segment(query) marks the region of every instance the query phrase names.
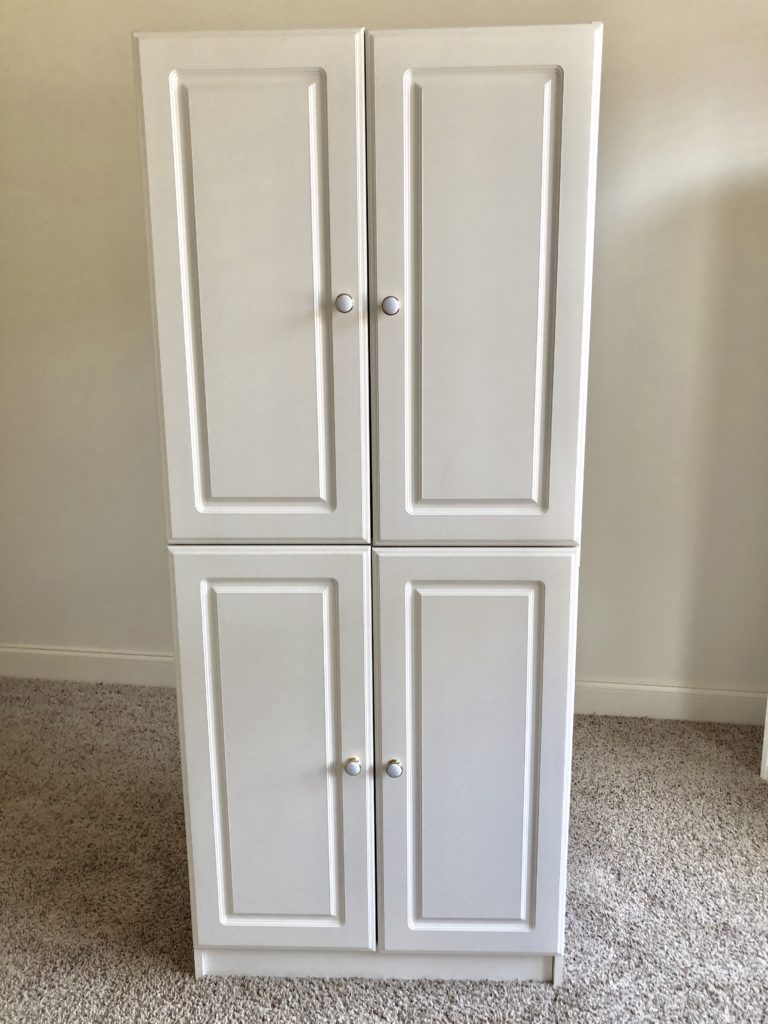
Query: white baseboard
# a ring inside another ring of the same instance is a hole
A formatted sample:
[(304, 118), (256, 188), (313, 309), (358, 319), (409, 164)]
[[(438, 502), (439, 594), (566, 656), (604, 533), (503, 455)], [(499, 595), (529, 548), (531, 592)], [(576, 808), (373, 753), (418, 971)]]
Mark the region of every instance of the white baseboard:
[(597, 680), (580, 680), (576, 682), (575, 701), (576, 714), (590, 714), (742, 724), (763, 724), (765, 720), (767, 696), (765, 692), (707, 688), (670, 683)]
[[(671, 683), (606, 680), (577, 680), (575, 695), (575, 713), (762, 725), (766, 719), (766, 693), (752, 691), (704, 688)], [(164, 653), (115, 651), (0, 644), (0, 676), (67, 681), (166, 686), (175, 686), (175, 663), (173, 655)], [(768, 773), (768, 746), (766, 760)]]
[(45, 646), (0, 644), (0, 676), (60, 681), (95, 682), (159, 686), (175, 686), (175, 660), (172, 654), (49, 647)]

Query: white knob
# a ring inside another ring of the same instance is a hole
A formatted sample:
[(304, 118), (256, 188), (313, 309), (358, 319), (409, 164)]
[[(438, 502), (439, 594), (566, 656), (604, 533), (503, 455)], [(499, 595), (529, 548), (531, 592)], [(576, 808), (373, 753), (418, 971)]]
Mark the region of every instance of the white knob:
[(382, 309), (385, 314), (391, 316), (397, 314), (400, 308), (400, 302), (398, 298), (390, 295), (385, 297), (382, 302)]
[(342, 313), (348, 313), (354, 308), (354, 301), (352, 296), (346, 293), (340, 293), (335, 300), (335, 306), (338, 311)]
[(387, 775), (392, 778), (399, 778), (403, 773), (403, 767), (401, 762), (396, 759), (391, 759), (386, 763), (385, 770)]
[(361, 761), (356, 757), (349, 757), (344, 764), (344, 769), (347, 774), (351, 776), (355, 776), (360, 774), (362, 770)]

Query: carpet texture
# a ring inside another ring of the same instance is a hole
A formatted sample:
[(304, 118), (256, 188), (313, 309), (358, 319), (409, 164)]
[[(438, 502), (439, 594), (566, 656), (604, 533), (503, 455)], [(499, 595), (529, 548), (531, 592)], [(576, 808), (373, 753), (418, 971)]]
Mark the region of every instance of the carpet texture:
[(439, 1022), (596, 1021), (768, 1021), (768, 785), (758, 779), (760, 734), (757, 728), (582, 716), (576, 719), (565, 984), (557, 990), (536, 984), (193, 979), (177, 731), (172, 690), (9, 680), (0, 682), (0, 1020), (5, 1024), (78, 1024), (82, 1022), (284, 1024), (319, 1022)]

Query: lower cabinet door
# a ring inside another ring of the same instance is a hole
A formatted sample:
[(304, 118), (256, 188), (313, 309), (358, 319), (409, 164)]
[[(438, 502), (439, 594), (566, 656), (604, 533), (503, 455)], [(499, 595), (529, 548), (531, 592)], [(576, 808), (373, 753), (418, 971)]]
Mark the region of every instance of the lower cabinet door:
[[(370, 552), (362, 548), (226, 548), (177, 547), (172, 549), (177, 615), (182, 743), (196, 945), (369, 949), (375, 945), (372, 722), (370, 646)], [(358, 758), (360, 773), (348, 774), (343, 768), (348, 758)]]
[(554, 953), (562, 950), (574, 657), (576, 554), (566, 550), (387, 550), (375, 551), (377, 705), (379, 716), (377, 763), (381, 879), (379, 937), (385, 950)]

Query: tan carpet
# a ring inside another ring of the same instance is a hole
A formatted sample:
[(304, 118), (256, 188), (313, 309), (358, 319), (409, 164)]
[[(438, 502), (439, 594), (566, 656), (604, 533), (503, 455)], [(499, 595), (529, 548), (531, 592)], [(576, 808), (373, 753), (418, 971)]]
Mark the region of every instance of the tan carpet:
[(566, 974), (562, 988), (517, 984), (193, 979), (174, 696), (170, 690), (3, 680), (0, 695), (0, 1022), (33, 1024), (97, 1022), (226, 1022), (270, 1024), (338, 1022), (675, 1021), (768, 1021), (768, 786), (757, 779), (760, 736), (758, 728), (586, 717), (576, 722)]

